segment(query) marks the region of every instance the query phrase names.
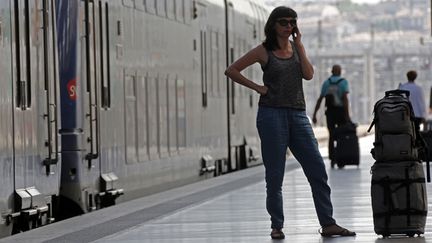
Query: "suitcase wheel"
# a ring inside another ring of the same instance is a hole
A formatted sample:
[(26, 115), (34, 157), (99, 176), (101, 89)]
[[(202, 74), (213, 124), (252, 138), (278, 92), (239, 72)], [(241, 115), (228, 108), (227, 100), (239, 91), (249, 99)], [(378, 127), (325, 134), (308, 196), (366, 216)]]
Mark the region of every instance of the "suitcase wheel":
[(331, 168), (333, 169), (336, 163), (336, 162), (332, 160), (331, 163)]

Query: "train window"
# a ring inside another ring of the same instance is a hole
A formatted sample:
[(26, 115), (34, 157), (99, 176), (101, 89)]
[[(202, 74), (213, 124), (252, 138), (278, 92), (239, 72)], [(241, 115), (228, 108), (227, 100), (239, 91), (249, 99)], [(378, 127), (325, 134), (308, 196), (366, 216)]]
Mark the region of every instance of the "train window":
[(254, 14), (253, 19), (254, 17), (254, 37), (257, 38), (261, 35), (261, 26), (260, 21), (261, 23), (261, 18), (259, 12), (255, 3), (251, 2), (250, 3)]
[(214, 56), (212, 48), (213, 44), (213, 41), (212, 36), (213, 32), (212, 31), (208, 31), (208, 36), (206, 42), (208, 42), (206, 45), (206, 50), (205, 50), (207, 54), (206, 57), (206, 66), (207, 72), (206, 76), (208, 84), (208, 93), (210, 93), (210, 95), (213, 95), (213, 72), (214, 72), (212, 63)]
[(31, 77), (30, 70), (31, 72), (30, 63), (31, 65), (30, 56), (30, 27), (29, 16), (30, 12), (29, 7), (29, 0), (22, 2), (24, 1), (14, 1), (14, 25), (15, 37), (16, 43), (15, 43), (16, 87), (16, 107), (24, 110), (30, 105), (30, 101), (26, 101), (26, 98), (29, 99), (30, 97), (25, 97), (31, 95), (31, 87), (29, 83), (29, 78)]
[(202, 105), (203, 107), (207, 107), (207, 96), (208, 88), (207, 83), (208, 85), (207, 55), (207, 38), (206, 31), (201, 29), (200, 34), (200, 56), (201, 76), (201, 81), (202, 101)]
[[(230, 82), (231, 88), (230, 86), (230, 91), (231, 97), (228, 98), (230, 98), (232, 102), (231, 103), (231, 114), (235, 114), (236, 113), (235, 104), (236, 104), (235, 99), (236, 91), (235, 86), (236, 86), (235, 82)], [(234, 47), (230, 47), (229, 49), (230, 61), (232, 63), (234, 59)]]
[[(240, 54), (240, 42), (238, 38), (235, 38), (234, 42), (234, 46), (233, 50), (234, 54), (234, 59), (238, 58)], [(240, 92), (240, 90), (241, 86), (235, 83), (234, 82), (233, 93), (235, 97), (239, 97), (241, 95)]]
[[(32, 97), (32, 87), (31, 89), (32, 83), (32, 57), (31, 55), (32, 51), (31, 49), (33, 45), (32, 46), (31, 34), (32, 30), (29, 28), (33, 27), (30, 21), (31, 16), (30, 11), (30, 5), (29, 0), (25, 0), (25, 43), (26, 51), (25, 49), (26, 55), (26, 65), (27, 71), (26, 69), (27, 76), (26, 97), (27, 105), (26, 103), (27, 108), (31, 107)], [(32, 8), (37, 8), (34, 6), (32, 6)]]
[(223, 70), (219, 64), (222, 57), (220, 54), (219, 49), (224, 49), (220, 47), (221, 43), (219, 41), (219, 34), (220, 33), (216, 32), (215, 43), (216, 41), (215, 47), (216, 45), (215, 54), (216, 56), (214, 61), (215, 61), (216, 68), (215, 79), (215, 91), (218, 95), (219, 94), (220, 90), (219, 84), (220, 86), (220, 81), (222, 78), (222, 73), (221, 73)]
[(176, 15), (175, 13), (176, 19), (176, 20), (180, 22), (184, 22), (184, 0), (175, 0), (175, 9)]
[(135, 6), (134, 1), (136, 0), (123, 0), (123, 5), (127, 7), (134, 8)]
[(137, 144), (138, 140), (137, 125), (137, 113), (136, 82), (136, 77), (128, 74), (126, 74), (124, 82), (125, 92), (125, 128), (126, 162), (129, 163), (136, 163), (138, 160), (138, 148)]
[(160, 148), (159, 152), (161, 157), (167, 156), (168, 152), (168, 106), (167, 83), (168, 81), (166, 77), (160, 77), (157, 83), (158, 91), (158, 106), (159, 108), (157, 113), (159, 122), (158, 124), (159, 138), (159, 148)]
[(0, 44), (2, 47), (4, 43), (3, 42), (3, 21), (0, 16)]
[(145, 9), (146, 7), (146, 12), (153, 14), (157, 13), (156, 12), (156, 8), (155, 1), (157, 0), (142, 0), (144, 1)]
[[(227, 66), (226, 59), (224, 58), (226, 55), (226, 50), (224, 45), (225, 41), (225, 36), (223, 33), (219, 33), (219, 43), (222, 45), (220, 49), (219, 47), (219, 54), (218, 52), (219, 59), (218, 61), (219, 65), (218, 65), (220, 69), (218, 70), (224, 70)], [(225, 94), (226, 92), (226, 80), (225, 78), (221, 78), (220, 81), (218, 78), (218, 92), (221, 94)]]
[(147, 80), (145, 76), (141, 74), (137, 75), (138, 86), (137, 88), (138, 92), (137, 94), (138, 102), (137, 109), (138, 107), (137, 119), (138, 119), (137, 123), (138, 131), (138, 157), (140, 162), (148, 160), (148, 138), (147, 134), (148, 116), (148, 110), (147, 103), (148, 105), (147, 96)]
[(106, 45), (105, 41), (104, 28), (105, 19), (104, 21), (104, 13), (102, 3), (100, 0), (98, 3), (98, 9), (96, 18), (98, 18), (98, 19), (94, 21), (97, 21), (98, 26), (96, 27), (98, 31), (98, 33), (94, 33), (97, 35), (99, 43), (99, 53), (94, 53), (96, 54), (94, 55), (99, 57), (99, 70), (96, 71), (100, 71), (99, 75), (101, 87), (101, 107), (106, 108), (107, 99), (106, 90), (107, 92), (106, 85), (106, 78), (105, 80), (106, 75), (105, 74), (106, 60), (104, 56), (105, 52), (104, 47)]
[(135, 9), (139, 10), (140, 11), (145, 11), (145, 0), (136, 0), (135, 3)]
[(158, 141), (158, 115), (157, 117), (158, 98), (157, 79), (148, 75), (146, 79), (146, 93), (147, 101), (146, 105), (147, 125), (148, 150), (148, 152), (150, 159), (154, 159), (158, 157), (159, 144)]
[[(261, 22), (264, 23), (267, 18), (267, 11), (263, 8), (261, 7), (257, 8), (261, 11), (259, 11), (261, 14)], [(262, 26), (262, 30), (264, 27), (265, 26)], [(264, 33), (261, 33), (262, 36)]]
[(156, 12), (158, 16), (165, 17), (167, 16), (166, 12), (166, 8), (165, 1), (157, 0), (156, 3)]
[[(235, 57), (238, 58), (241, 56), (243, 48), (242, 43), (243, 43), (239, 36), (236, 40), (236, 44), (235, 51), (236, 49)], [(236, 91), (235, 91), (238, 96), (238, 97), (242, 97), (242, 89), (241, 85), (237, 85), (236, 83), (235, 87)]]
[(190, 24), (191, 23), (192, 15), (192, 8), (191, 1), (186, 1), (188, 0), (184, 1), (183, 2), (184, 6), (183, 4), (184, 18), (185, 18), (184, 21), (186, 24)]
[[(249, 107), (252, 108), (253, 106), (253, 94), (252, 90), (248, 89), (244, 88), (246, 89), (244, 89), (246, 93), (249, 98)], [(248, 68), (247, 70), (249, 79), (252, 80), (257, 80), (254, 76), (254, 74), (256, 67), (255, 64), (252, 68)], [(247, 50), (244, 51), (251, 50), (253, 48), (252, 45), (247, 45)]]
[(202, 19), (207, 19), (208, 17), (208, 8), (206, 4), (198, 1), (194, 1), (194, 3), (192, 9), (193, 9), (192, 16), (193, 19), (199, 18)]
[(176, 83), (176, 79), (171, 78), (169, 79), (168, 80), (167, 94), (168, 102), (168, 144), (170, 156), (178, 150), (177, 141), (177, 100)]
[(213, 32), (212, 31), (208, 31), (208, 35), (207, 39), (206, 50), (207, 55), (206, 60), (207, 77), (208, 87), (208, 93), (210, 93), (211, 97), (213, 94), (213, 74), (214, 72), (212, 63), (214, 56), (212, 48), (213, 44), (213, 41), (212, 36)]
[[(242, 44), (242, 53), (241, 51), (240, 55), (244, 55), (248, 50), (247, 47), (248, 47), (247, 40), (245, 39), (243, 39)], [(252, 69), (250, 67), (247, 72), (249, 73), (247, 74), (249, 78), (249, 79), (253, 80), (252, 77), (251, 73)], [(247, 93), (247, 88), (245, 86), (241, 86), (242, 90), (242, 92), (245, 96)]]
[(247, 28), (247, 32), (246, 39), (249, 40), (253, 40), (257, 38), (256, 33), (255, 25), (253, 21), (249, 19), (246, 22)]
[(108, 3), (105, 3), (105, 12), (101, 1), (99, 1), (99, 19), (98, 24), (99, 22), (99, 49), (100, 67), (99, 72), (100, 70), (101, 96), (101, 107), (107, 110), (110, 106), (110, 98), (111, 100), (110, 91), (110, 87), (111, 83), (110, 76), (110, 60), (109, 37), (109, 14)]
[(177, 108), (176, 106), (177, 112), (176, 111), (177, 119), (177, 145), (179, 150), (186, 147), (186, 136), (187, 132), (186, 129), (186, 110), (185, 106), (186, 106), (185, 102), (186, 98), (185, 89), (185, 81), (181, 79), (177, 79), (176, 86), (176, 90)]
[(220, 71), (218, 63), (219, 63), (219, 44), (218, 40), (219, 40), (217, 32), (212, 31), (211, 34), (211, 62), (210, 60), (211, 66), (211, 90), (214, 95), (218, 90), (219, 76)]
[(175, 19), (176, 10), (175, 7), (174, 0), (166, 0), (166, 10), (168, 19)]
[(106, 29), (105, 33), (106, 43), (105, 48), (106, 46), (106, 68), (107, 66), (106, 75), (106, 86), (104, 86), (103, 99), (105, 102), (102, 104), (107, 108), (111, 107), (111, 65), (110, 58), (111, 60), (110, 51), (110, 44), (109, 25), (109, 9), (107, 1), (105, 4), (105, 23)]
[(117, 30), (117, 36), (121, 36), (122, 34), (122, 24), (120, 20), (117, 20), (117, 26), (116, 24)]

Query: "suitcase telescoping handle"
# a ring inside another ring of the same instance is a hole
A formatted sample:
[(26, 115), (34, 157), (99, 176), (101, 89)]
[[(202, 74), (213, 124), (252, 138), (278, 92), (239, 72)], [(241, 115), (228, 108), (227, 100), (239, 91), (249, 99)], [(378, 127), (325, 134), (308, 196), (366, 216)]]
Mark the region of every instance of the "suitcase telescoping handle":
[(410, 94), (410, 91), (406, 90), (405, 90), (395, 89), (397, 90), (393, 90), (385, 91), (385, 97), (394, 96), (406, 96), (404, 97), (409, 98)]
[(430, 160), (426, 161), (426, 173), (427, 177), (426, 178), (427, 182), (431, 183), (429, 182), (431, 182), (430, 167), (430, 161), (428, 161)]

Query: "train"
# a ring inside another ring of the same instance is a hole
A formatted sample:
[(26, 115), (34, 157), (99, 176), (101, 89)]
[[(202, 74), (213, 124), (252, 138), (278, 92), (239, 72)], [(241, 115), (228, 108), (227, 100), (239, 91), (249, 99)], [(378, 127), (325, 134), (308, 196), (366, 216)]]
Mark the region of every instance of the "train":
[[(153, 193), (253, 166), (261, 163), (258, 138), (254, 121), (259, 95), (230, 81), (223, 74), (227, 65), (263, 40), (264, 26), (269, 11), (259, 0), (110, 0), (0, 0), (0, 64), (1, 148), (0, 237), (21, 232)], [(261, 71), (258, 65), (246, 70), (245, 75), (254, 80), (261, 80)]]

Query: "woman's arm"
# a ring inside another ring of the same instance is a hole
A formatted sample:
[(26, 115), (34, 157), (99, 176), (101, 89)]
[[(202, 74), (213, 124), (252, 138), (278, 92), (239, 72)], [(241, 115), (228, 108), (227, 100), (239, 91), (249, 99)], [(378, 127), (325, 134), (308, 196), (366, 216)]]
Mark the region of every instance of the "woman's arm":
[(262, 95), (267, 93), (267, 87), (263, 85), (260, 85), (248, 79), (243, 75), (241, 73), (242, 70), (253, 64), (258, 62), (262, 65), (264, 65), (266, 61), (266, 55), (265, 48), (261, 45), (259, 45), (238, 59), (228, 67), (225, 71), (225, 75), (232, 79), (235, 82), (245, 86), (257, 92)]
[(295, 37), (293, 37), (294, 43), (298, 52), (300, 60), (303, 77), (303, 78), (307, 80), (311, 80), (312, 79), (314, 74), (314, 70), (313, 67), (308, 58), (303, 44), (301, 41), (301, 34), (297, 27), (296, 30), (295, 34), (296, 33)]

